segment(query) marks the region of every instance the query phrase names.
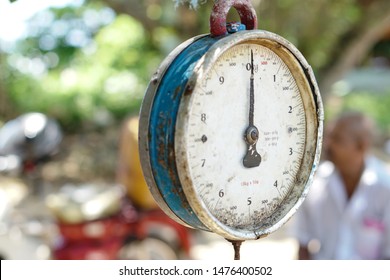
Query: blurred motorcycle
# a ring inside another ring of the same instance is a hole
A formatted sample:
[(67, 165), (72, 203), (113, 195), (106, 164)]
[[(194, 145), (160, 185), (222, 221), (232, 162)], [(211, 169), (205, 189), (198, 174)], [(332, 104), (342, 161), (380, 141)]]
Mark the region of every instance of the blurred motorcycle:
[(56, 121), (41, 113), (31, 112), (22, 115), (6, 123), (0, 130), (0, 172), (4, 174), (10, 173), (19, 175), (31, 172), (41, 162), (48, 159), (56, 153), (62, 140), (62, 132), (59, 125)]
[(46, 201), (49, 208), (56, 218), (59, 234), (53, 249), (53, 259), (71, 260), (94, 259), (179, 259), (182, 251), (189, 252), (189, 242), (187, 232), (184, 228), (178, 226), (170, 219), (158, 210), (140, 211), (124, 196), (124, 189), (119, 185), (96, 184), (65, 185), (59, 191), (48, 196)]
[(6, 175), (8, 180), (13, 174), (28, 180), (27, 185), (11, 203), (9, 190), (16, 191), (17, 187), (8, 187), (6, 192), (1, 191), (2, 186), (0, 177), (0, 257), (14, 259), (180, 259), (189, 257), (191, 238), (189, 230), (173, 221), (158, 208), (150, 194), (144, 181), (139, 163), (136, 132), (138, 123), (135, 119), (125, 123), (119, 153), (118, 185), (101, 183), (67, 184), (57, 190), (53, 190), (48, 194), (42, 190), (43, 182), (38, 170), (39, 164), (50, 159), (58, 150), (62, 137), (62, 133), (57, 122), (40, 113), (27, 113), (5, 124), (0, 131), (0, 174)]
[(138, 118), (131, 118), (125, 121), (121, 133), (117, 174), (117, 185), (98, 184), (64, 185), (59, 192), (49, 196), (46, 203), (56, 218), (60, 236), (53, 250), (54, 258), (59, 259), (181, 259), (189, 258), (190, 253), (191, 237), (189, 229), (175, 222), (159, 209), (150, 193), (143, 177), (139, 160), (137, 140)]
[(32, 112), (20, 116), (6, 123), (0, 130), (0, 254), (2, 258), (11, 259), (50, 259), (50, 249), (48, 245), (51, 228), (50, 218), (46, 214), (46, 210), (42, 203), (41, 196), (31, 200), (30, 197), (42, 192), (42, 185), (39, 181), (40, 176), (37, 172), (37, 168), (41, 162), (47, 160), (57, 152), (62, 138), (62, 133), (59, 125), (56, 121), (41, 113)]

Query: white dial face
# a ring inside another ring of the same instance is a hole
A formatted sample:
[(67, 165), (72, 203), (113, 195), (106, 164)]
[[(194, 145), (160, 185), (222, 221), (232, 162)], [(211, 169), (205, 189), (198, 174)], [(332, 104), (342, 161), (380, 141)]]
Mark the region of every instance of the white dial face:
[[(186, 115), (186, 130), (183, 134), (183, 140), (177, 148), (177, 153), (185, 154), (177, 165), (184, 163), (188, 174), (181, 181), (191, 181), (191, 186), (182, 185), (189, 196), (196, 196), (202, 208), (207, 209), (208, 215), (223, 225), (236, 229), (255, 230), (267, 218), (275, 212), (294, 186), (297, 174), (300, 168), (305, 149), (306, 135), (306, 121), (304, 104), (296, 79), (287, 65), (277, 54), (267, 47), (253, 43), (235, 45), (219, 57), (210, 71), (204, 75), (202, 80), (197, 82), (193, 91), (191, 104)], [(192, 207), (197, 211), (199, 204)], [(201, 217), (205, 214), (197, 213)]]

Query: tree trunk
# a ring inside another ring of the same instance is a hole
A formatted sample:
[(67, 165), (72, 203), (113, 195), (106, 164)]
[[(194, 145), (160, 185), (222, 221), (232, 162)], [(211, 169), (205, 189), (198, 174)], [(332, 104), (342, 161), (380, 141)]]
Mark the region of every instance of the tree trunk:
[[(376, 43), (381, 40), (390, 29), (390, 9), (382, 9), (378, 7), (375, 13), (371, 13), (367, 12), (370, 18), (362, 22), (365, 25), (358, 29), (357, 36), (352, 37), (347, 41), (341, 41), (342, 46), (339, 48), (343, 51), (336, 53), (328, 67), (322, 72), (320, 86), (321, 93), (325, 101), (330, 93), (333, 84), (342, 78), (349, 71), (358, 66), (359, 66)], [(337, 46), (335, 51), (338, 51)]]

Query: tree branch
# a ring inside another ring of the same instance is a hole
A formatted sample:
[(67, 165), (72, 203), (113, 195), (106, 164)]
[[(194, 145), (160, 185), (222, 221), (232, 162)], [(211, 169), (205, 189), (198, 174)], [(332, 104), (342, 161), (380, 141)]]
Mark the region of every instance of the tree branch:
[[(371, 49), (390, 29), (390, 8), (388, 2), (384, 0), (384, 5), (377, 5), (370, 10), (372, 11), (366, 11), (366, 19), (363, 20), (361, 25), (356, 29), (355, 36), (351, 36), (347, 41), (344, 40), (340, 42), (343, 46), (341, 52), (337, 52), (332, 59), (332, 61), (323, 73), (320, 85), (320, 89), (324, 99), (330, 93), (332, 85), (345, 75), (349, 71), (360, 64), (364, 60)], [(334, 51), (338, 51), (337, 46)]]

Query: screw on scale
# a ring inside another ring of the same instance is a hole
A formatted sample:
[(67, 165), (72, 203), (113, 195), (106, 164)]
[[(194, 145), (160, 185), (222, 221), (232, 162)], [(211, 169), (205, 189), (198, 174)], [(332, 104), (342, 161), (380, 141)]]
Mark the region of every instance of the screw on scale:
[(225, 239), (228, 241), (231, 243), (232, 243), (234, 250), (234, 260), (240, 260), (240, 250), (241, 246), (244, 241), (242, 240), (231, 240)]

